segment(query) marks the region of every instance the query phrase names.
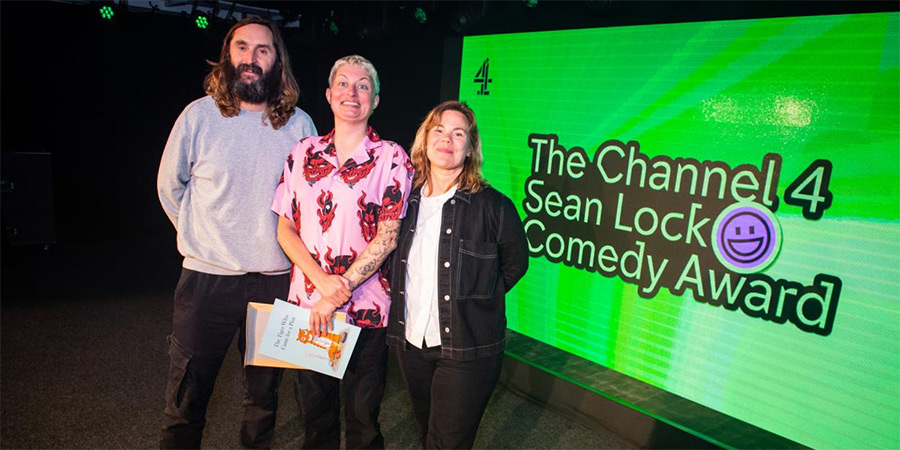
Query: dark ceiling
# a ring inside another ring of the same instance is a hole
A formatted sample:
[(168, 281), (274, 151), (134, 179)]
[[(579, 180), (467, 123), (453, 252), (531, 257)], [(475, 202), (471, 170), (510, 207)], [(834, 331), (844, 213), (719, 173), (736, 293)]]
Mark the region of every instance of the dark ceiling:
[(899, 2), (893, 1), (747, 1), (646, 1), (624, 0), (474, 0), (433, 1), (242, 1), (237, 4), (276, 11), (288, 22), (299, 20), (299, 27), (284, 30), (286, 37), (296, 39), (298, 44), (318, 45), (324, 41), (345, 41), (374, 40), (397, 37), (414, 39), (418, 36), (454, 36), (644, 24), (756, 18), (896, 10)]

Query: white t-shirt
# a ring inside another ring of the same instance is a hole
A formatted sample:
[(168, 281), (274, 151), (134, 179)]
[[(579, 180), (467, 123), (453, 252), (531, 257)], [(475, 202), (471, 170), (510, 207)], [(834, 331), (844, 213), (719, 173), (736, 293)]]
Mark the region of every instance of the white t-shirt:
[(438, 275), (438, 250), (443, 204), (457, 192), (455, 185), (448, 192), (432, 197), (421, 196), (415, 232), (408, 258), (406, 276), (406, 339), (417, 348), (422, 348), (423, 338), (427, 347), (441, 345), (438, 311), (437, 279)]

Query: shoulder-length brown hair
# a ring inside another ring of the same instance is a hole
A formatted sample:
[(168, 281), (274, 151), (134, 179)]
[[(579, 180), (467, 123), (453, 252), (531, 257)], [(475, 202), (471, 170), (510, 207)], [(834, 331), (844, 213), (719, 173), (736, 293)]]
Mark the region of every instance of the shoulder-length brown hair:
[(474, 113), (467, 104), (452, 100), (440, 104), (430, 111), (418, 129), (411, 150), (410, 157), (416, 169), (413, 182), (413, 186), (417, 188), (430, 183), (431, 179), (430, 169), (432, 164), (428, 158), (426, 149), (428, 132), (440, 124), (442, 114), (446, 111), (456, 111), (462, 114), (468, 123), (467, 134), (467, 149), (469, 156), (464, 160), (463, 169), (457, 180), (457, 190), (474, 193), (488, 185), (481, 172), (483, 160), (482, 145)]
[(256, 16), (249, 16), (234, 24), (225, 37), (218, 62), (207, 61), (213, 68), (204, 81), (205, 92), (213, 98), (223, 116), (228, 117), (237, 116), (240, 112), (240, 101), (229, 86), (225, 75), (226, 65), (232, 64), (230, 54), (230, 44), (236, 30), (250, 24), (258, 24), (268, 27), (271, 33), (276, 52), (276, 60), (270, 70), (280, 70), (281, 76), (280, 91), (275, 98), (267, 102), (263, 123), (267, 117), (275, 130), (285, 125), (294, 113), (299, 94), (299, 87), (292, 72), (290, 60), (285, 44), (277, 27), (269, 20)]

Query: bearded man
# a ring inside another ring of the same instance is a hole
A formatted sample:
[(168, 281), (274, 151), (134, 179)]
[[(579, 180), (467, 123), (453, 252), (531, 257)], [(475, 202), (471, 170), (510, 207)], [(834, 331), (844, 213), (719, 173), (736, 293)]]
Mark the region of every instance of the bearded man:
[[(244, 355), (247, 302), (273, 303), (275, 298), (288, 298), (290, 264), (276, 240), (277, 217), (268, 211), (286, 159), (296, 141), (318, 133), (308, 114), (295, 107), (299, 91), (282, 37), (274, 23), (258, 17), (248, 17), (235, 24), (225, 37), (220, 58), (204, 81), (207, 96), (190, 103), (177, 119), (163, 153), (157, 183), (160, 204), (177, 230), (177, 248), (184, 257), (182, 272), (175, 291), (172, 334), (168, 337), (170, 364), (161, 448), (200, 448), (206, 412), (219, 370), (236, 332), (240, 354)], [(243, 416), (240, 432), (240, 444), (247, 448), (269, 447), (274, 433), (281, 369), (247, 366), (243, 370)]]

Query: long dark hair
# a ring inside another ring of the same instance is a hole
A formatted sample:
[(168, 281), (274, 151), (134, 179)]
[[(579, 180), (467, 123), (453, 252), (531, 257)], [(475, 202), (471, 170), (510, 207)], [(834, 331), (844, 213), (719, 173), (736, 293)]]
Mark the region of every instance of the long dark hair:
[(299, 94), (299, 87), (292, 72), (290, 60), (285, 44), (277, 27), (269, 20), (256, 16), (248, 16), (235, 24), (229, 31), (224, 39), (218, 63), (207, 61), (213, 68), (204, 81), (204, 89), (215, 101), (222, 115), (226, 117), (234, 117), (240, 113), (240, 101), (231, 89), (226, 72), (231, 64), (230, 51), (230, 44), (236, 30), (250, 24), (257, 24), (265, 26), (271, 31), (276, 52), (276, 60), (270, 70), (280, 70), (281, 76), (280, 88), (272, 100), (267, 102), (266, 113), (263, 117), (263, 123), (267, 117), (274, 129), (278, 129), (285, 125), (294, 113)]

